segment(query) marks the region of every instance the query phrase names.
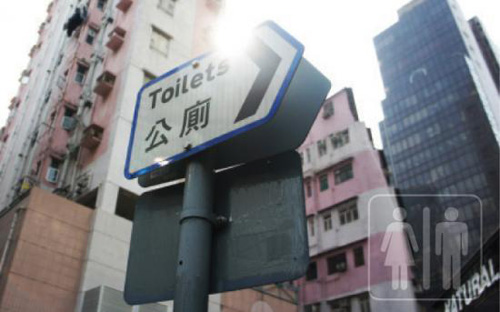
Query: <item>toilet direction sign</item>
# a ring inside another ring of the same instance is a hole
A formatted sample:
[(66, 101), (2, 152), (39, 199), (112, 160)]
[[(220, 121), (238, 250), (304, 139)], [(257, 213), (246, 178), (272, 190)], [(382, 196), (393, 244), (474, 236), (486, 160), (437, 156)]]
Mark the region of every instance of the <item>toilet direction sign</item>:
[(138, 94), (125, 169), (125, 176), (130, 179), (143, 175), (156, 169), (187, 157), (267, 123), (272, 119), (279, 107), (302, 57), (304, 47), (300, 43), (273, 22), (266, 22), (254, 30), (254, 34), (245, 52), (238, 56), (228, 57), (218, 53), (213, 53), (201, 56), (178, 67), (145, 85)]

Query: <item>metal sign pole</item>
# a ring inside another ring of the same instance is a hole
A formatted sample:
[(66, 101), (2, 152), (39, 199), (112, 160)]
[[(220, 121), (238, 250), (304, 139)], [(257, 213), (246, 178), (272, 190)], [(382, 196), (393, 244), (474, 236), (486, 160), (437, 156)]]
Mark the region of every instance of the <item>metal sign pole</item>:
[(180, 222), (180, 232), (174, 304), (174, 312), (206, 312), (208, 307), (208, 299), (210, 274), (211, 245), (213, 225), (213, 179), (214, 175), (213, 168), (213, 163), (211, 155), (204, 155), (190, 161), (187, 168), (182, 211)]

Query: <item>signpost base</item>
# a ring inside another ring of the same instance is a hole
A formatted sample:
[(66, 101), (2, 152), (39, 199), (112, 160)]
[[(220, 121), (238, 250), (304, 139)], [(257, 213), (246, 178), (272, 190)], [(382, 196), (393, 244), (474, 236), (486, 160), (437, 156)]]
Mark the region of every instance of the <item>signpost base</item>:
[(174, 305), (174, 312), (206, 312), (208, 307), (208, 300), (210, 277), (211, 244), (214, 218), (213, 213), (213, 179), (214, 175), (212, 158), (209, 154), (190, 161), (187, 167), (183, 206), (180, 223), (179, 252), (178, 256)]

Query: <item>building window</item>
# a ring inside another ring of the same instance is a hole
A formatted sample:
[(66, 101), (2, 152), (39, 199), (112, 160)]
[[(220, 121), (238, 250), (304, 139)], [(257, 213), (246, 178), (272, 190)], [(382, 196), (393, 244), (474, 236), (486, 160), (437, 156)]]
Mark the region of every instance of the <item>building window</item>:
[(315, 236), (315, 226), (314, 217), (310, 217), (309, 219), (308, 217), (308, 225), (310, 236), (313, 237)]
[(51, 161), (46, 174), (46, 180), (51, 183), (57, 183), (59, 176), (59, 168), (61, 164), (61, 160), (55, 158), (51, 158)]
[(306, 280), (308, 281), (317, 279), (317, 266), (316, 262), (310, 262), (306, 273)]
[(330, 311), (333, 311), (338, 312), (336, 311), (343, 312), (351, 312), (351, 298), (341, 298), (343, 299), (339, 299), (332, 301), (328, 302), (328, 303), (330, 307)]
[(133, 221), (135, 210), (135, 208), (138, 197), (137, 195), (122, 188), (120, 188), (118, 194), (118, 198), (116, 204), (115, 210), (115, 214), (128, 220)]
[(320, 303), (314, 303), (316, 304), (312, 304), (306, 305), (304, 307), (304, 312), (320, 312)]
[(76, 110), (68, 107), (65, 107), (65, 110), (64, 115), (61, 122), (61, 127), (66, 130), (69, 131), (73, 131), (76, 126), (76, 120), (74, 117), (76, 113)]
[(334, 171), (335, 179), (335, 183), (336, 185), (353, 178), (353, 175), (352, 164), (350, 163), (340, 167)]
[(339, 213), (340, 224), (342, 225), (353, 222), (359, 218), (358, 214), (357, 205), (357, 201), (353, 200), (341, 205), (338, 209)]
[(306, 159), (307, 163), (310, 163), (311, 159), (311, 157), (309, 148), (306, 148)]
[(330, 135), (330, 139), (333, 147), (335, 149), (339, 148), (349, 143), (349, 133), (347, 129)]
[(354, 261), (355, 267), (363, 266), (365, 264), (363, 247), (361, 246), (360, 246), (353, 249), (354, 257)]
[(75, 77), (75, 82), (80, 83), (78, 84), (83, 84), (85, 80), (86, 75), (88, 68), (88, 67), (82, 64), (78, 63), (77, 65), (77, 69)]
[(98, 189), (99, 188), (96, 188), (90, 191), (89, 191), (78, 197), (77, 196), (76, 202), (83, 206), (84, 206), (91, 209), (95, 209), (97, 205)]
[(174, 12), (175, 4), (176, 0), (159, 0), (158, 7), (163, 11), (172, 16), (173, 16)]
[(89, 45), (93, 45), (94, 41), (98, 31), (95, 29), (91, 27), (89, 27), (87, 33), (86, 39), (85, 40)]
[(306, 184), (306, 195), (308, 198), (312, 196), (312, 188), (311, 183), (308, 179), (305, 184)]
[(326, 232), (332, 229), (332, 221), (331, 212), (327, 213), (329, 214), (324, 214), (323, 217), (323, 223), (324, 231)]
[(360, 312), (370, 312), (370, 302), (368, 294), (363, 294), (358, 297), (359, 301), (360, 308)]
[(143, 84), (145, 84), (157, 78), (156, 76), (149, 72), (145, 70), (144, 69)]
[(319, 176), (320, 190), (320, 191), (324, 191), (328, 189), (329, 188), (328, 181), (328, 176), (327, 174), (323, 174)]
[(325, 103), (323, 107), (323, 118), (326, 119), (333, 115), (334, 113), (334, 109), (333, 102), (327, 102), (329, 103)]
[(327, 258), (327, 265), (328, 273), (329, 275), (346, 271), (347, 267), (346, 258), (345, 252), (337, 255)]
[(317, 142), (318, 152), (318, 153), (320, 157), (326, 154), (327, 150), (326, 140), (320, 140)]
[(98, 0), (97, 3), (97, 8), (102, 11), (104, 11), (105, 8), (107, 3), (107, 0)]
[(171, 37), (157, 28), (153, 26), (152, 29), (152, 33), (150, 43), (150, 48), (157, 51), (166, 56), (168, 56), (169, 47), (171, 39)]
[(64, 117), (72, 117), (76, 114), (76, 110), (72, 108), (68, 107), (65, 107), (64, 113)]

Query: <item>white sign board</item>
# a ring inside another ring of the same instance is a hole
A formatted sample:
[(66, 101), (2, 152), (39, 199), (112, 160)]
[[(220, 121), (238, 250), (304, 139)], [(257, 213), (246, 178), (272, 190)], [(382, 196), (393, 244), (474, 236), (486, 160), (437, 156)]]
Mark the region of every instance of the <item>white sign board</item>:
[[(267, 22), (257, 28), (246, 52), (231, 58), (215, 53), (202, 56), (178, 67), (145, 85), (138, 94), (127, 157), (125, 176), (131, 179), (160, 167), (184, 158), (266, 123), (273, 117), (294, 74), (303, 53), (303, 46), (273, 22)], [(258, 144), (258, 142), (248, 142), (248, 144)]]

